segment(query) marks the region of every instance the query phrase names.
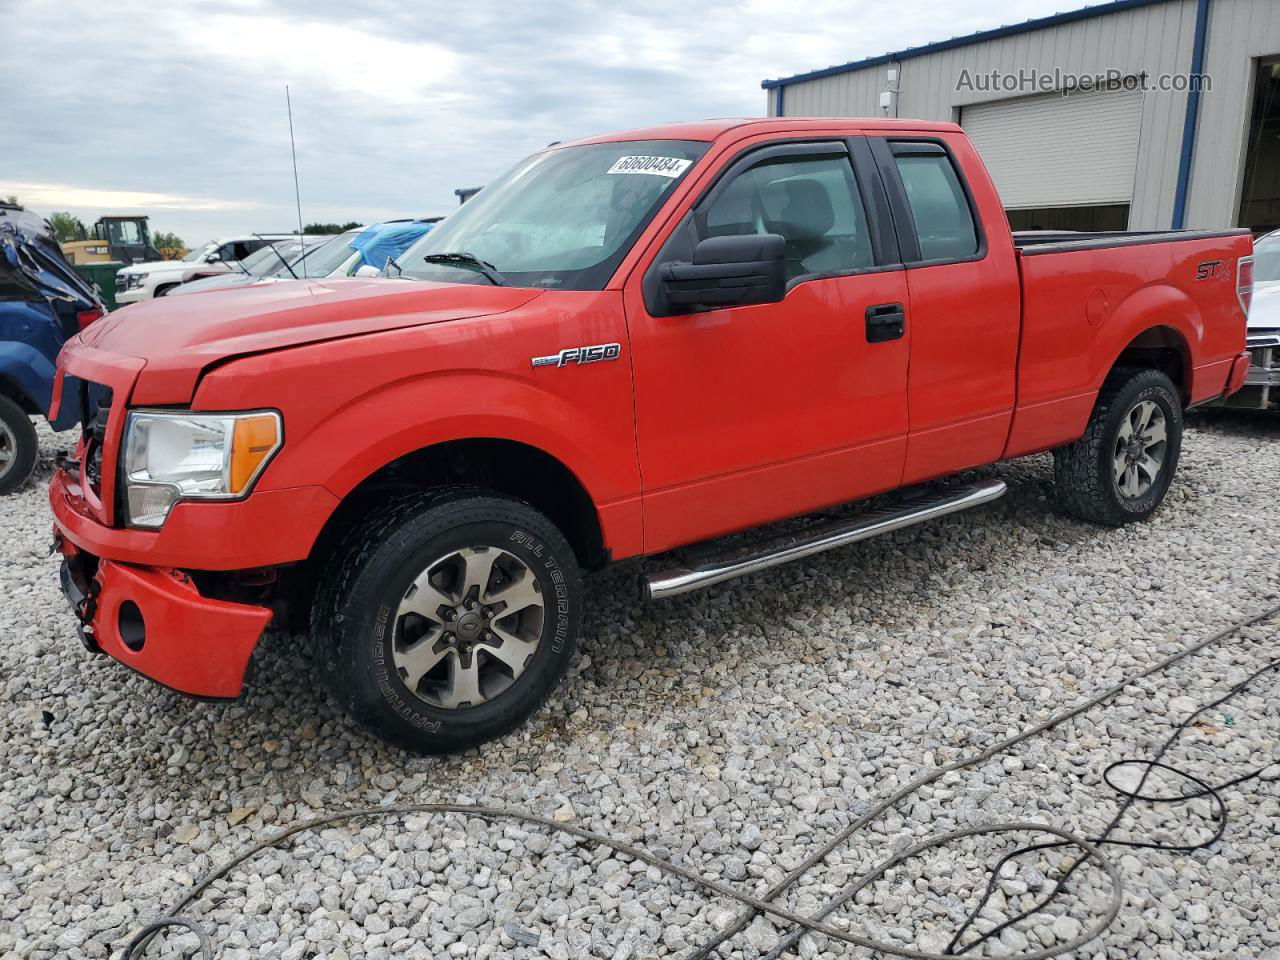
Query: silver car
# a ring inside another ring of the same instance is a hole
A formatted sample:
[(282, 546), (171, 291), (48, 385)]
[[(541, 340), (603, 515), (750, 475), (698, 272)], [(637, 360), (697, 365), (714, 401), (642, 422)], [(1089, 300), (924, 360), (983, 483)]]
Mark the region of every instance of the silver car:
[(1243, 388), (1226, 401), (1226, 406), (1235, 409), (1280, 411), (1280, 229), (1257, 240), (1254, 249), (1254, 276), (1252, 300), (1248, 321), (1247, 346), (1251, 355), (1251, 365)]

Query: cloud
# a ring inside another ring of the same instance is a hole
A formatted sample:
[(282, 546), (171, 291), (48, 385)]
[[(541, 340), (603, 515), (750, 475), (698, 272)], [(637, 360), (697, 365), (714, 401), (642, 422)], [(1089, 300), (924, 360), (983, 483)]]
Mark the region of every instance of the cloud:
[[(112, 196), (159, 196), (153, 226), (198, 242), (225, 233), (287, 229), (296, 219), (284, 84), (291, 90), (304, 220), (344, 220), (447, 213), (456, 206), (455, 188), (481, 185), (547, 142), (683, 119), (760, 115), (766, 104), (760, 81), (1001, 24), (1008, 3), (982, 0), (962, 6), (941, 0), (812, 0), (801, 7), (783, 0), (649, 0), (641, 6), (591, 0), (406, 4), (401, 0), (222, 0), (218, 3), (69, 0), (43, 3), (0, 0), (7, 82), (0, 98), (6, 133), (0, 148), (0, 194), (23, 193), (18, 183), (80, 191), (82, 219), (123, 203)], [(1017, 16), (1052, 13), (1062, 0), (1026, 0)], [(40, 211), (58, 193), (32, 193), (24, 198)]]
[(125, 209), (146, 212), (151, 210), (218, 211), (256, 209), (262, 205), (249, 199), (229, 200), (181, 196), (141, 191), (116, 190), (46, 183), (18, 181), (7, 183), (7, 191), (16, 193), (25, 204), (61, 209), (65, 207), (81, 207)]
[(345, 23), (299, 22), (283, 16), (214, 13), (203, 17), (198, 33), (170, 20), (167, 25), (176, 43), (185, 46), (189, 55), (222, 60), (222, 69), (249, 73), (265, 86), (272, 81), (279, 87), (292, 78), (303, 78), (302, 82), (322, 86), (338, 93), (408, 109), (430, 95), (457, 68), (463, 57), (429, 39), (401, 40), (370, 34)]

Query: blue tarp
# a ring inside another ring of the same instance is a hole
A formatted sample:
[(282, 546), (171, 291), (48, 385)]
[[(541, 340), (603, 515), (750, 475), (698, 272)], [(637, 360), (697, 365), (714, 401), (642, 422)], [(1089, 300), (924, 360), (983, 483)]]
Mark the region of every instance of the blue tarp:
[(353, 249), (361, 252), (362, 262), (356, 266), (369, 265), (380, 270), (384, 268), (388, 257), (396, 257), (434, 226), (434, 221), (416, 220), (397, 220), (383, 222), (369, 227), (349, 243)]

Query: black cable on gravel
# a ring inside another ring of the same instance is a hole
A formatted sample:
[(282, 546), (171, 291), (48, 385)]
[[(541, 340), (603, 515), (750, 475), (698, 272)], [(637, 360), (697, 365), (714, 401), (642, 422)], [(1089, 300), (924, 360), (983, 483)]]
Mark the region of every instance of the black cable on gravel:
[[(1268, 663), (1214, 701), (1203, 704), (1179, 724), (1152, 758), (1123, 758), (1108, 765), (1103, 772), (1104, 782), (1124, 800), (1100, 836), (1088, 838), (1095, 847), (1112, 846), (1177, 853), (1189, 853), (1209, 847), (1221, 840), (1228, 827), (1227, 806), (1220, 792), (1261, 777), (1269, 769), (1280, 766), (1279, 760), (1220, 783), (1210, 784), (1178, 767), (1162, 762), (1163, 758), (1201, 714), (1232, 700), (1265, 674), (1280, 670), (1280, 659)], [(1135, 802), (1181, 804), (1205, 797), (1212, 798), (1214, 829), (1211, 836), (1194, 844), (1112, 839), (1112, 835)], [(994, 894), (1006, 865), (1028, 854), (1063, 848), (1072, 844), (1056, 841), (1019, 847), (1001, 857), (988, 870), (989, 877), (984, 892), (950, 940), (942, 956), (960, 956), (971, 952), (1021, 921), (1041, 912), (1066, 892), (1068, 881), (1089, 858), (1078, 857), (1054, 883), (1049, 892), (1035, 904), (966, 942), (965, 938)], [(1143, 793), (1152, 772), (1157, 770), (1172, 774), (1193, 785), (1194, 791), (1168, 795)], [(875, 877), (865, 877), (827, 902), (813, 918), (822, 919), (857, 895)], [(765, 960), (778, 960), (808, 931), (792, 931), (766, 955)], [(1142, 768), (1143, 772), (1137, 785), (1131, 789), (1119, 786), (1113, 776), (1115, 771), (1128, 767)], [(1027, 954), (1009, 954), (1021, 958)]]
[[(1118, 868), (1101, 852), (1102, 845), (1135, 846), (1174, 851), (1198, 850), (1219, 840), (1227, 828), (1226, 808), (1219, 791), (1261, 776), (1272, 764), (1214, 786), (1161, 761), (1196, 716), (1234, 697), (1264, 673), (1280, 668), (1280, 660), (1272, 661), (1218, 699), (1200, 707), (1178, 726), (1153, 758), (1116, 760), (1103, 774), (1108, 784), (1126, 799), (1100, 838), (1088, 839), (1059, 828), (1039, 823), (1005, 822), (970, 827), (928, 839), (901, 851), (845, 888), (813, 916), (803, 916), (772, 902), (858, 831), (910, 795), (949, 773), (977, 766), (1023, 742), (1064, 724), (1120, 693), (1127, 686), (1165, 670), (1206, 647), (1280, 613), (1278, 604), (1226, 627), (1035, 726), (1003, 740), (978, 753), (934, 769), (903, 786), (838, 833), (758, 899), (688, 868), (659, 858), (640, 847), (586, 829), (516, 809), (467, 804), (427, 803), (344, 810), (299, 822), (264, 839), (207, 873), (178, 901), (168, 915), (143, 926), (126, 945), (119, 960), (139, 960), (158, 933), (171, 928), (182, 928), (197, 935), (203, 960), (214, 960), (211, 937), (195, 919), (182, 915), (208, 888), (263, 850), (280, 846), (296, 835), (336, 823), (419, 814), (461, 814), (487, 820), (512, 820), (540, 826), (615, 850), (747, 908), (730, 927), (689, 954), (685, 960), (703, 960), (747, 926), (757, 915), (766, 914), (797, 927), (768, 954), (777, 958), (810, 931), (847, 943), (910, 960), (939, 960), (969, 952), (1009, 926), (1037, 912), (1063, 892), (1069, 879), (1084, 862), (1092, 861), (1106, 874), (1110, 887), (1107, 908), (1096, 924), (1074, 939), (1047, 948), (1010, 955), (1018, 960), (1047, 960), (1075, 950), (1103, 935), (1119, 913), (1124, 896)], [(931, 850), (967, 837), (1014, 832), (1048, 834), (1059, 839), (1046, 843), (1025, 846), (1002, 858), (992, 870), (986, 893), (941, 955), (855, 935), (824, 922), (829, 914), (894, 867)], [(1071, 846), (1082, 852), (1039, 904), (964, 944), (960, 943), (993, 893), (1003, 865), (1028, 852)], [(1134, 802), (1186, 802), (1206, 795), (1214, 798), (1217, 827), (1212, 839), (1188, 847), (1111, 839), (1111, 834)], [(1175, 773), (1196, 786), (1196, 792), (1165, 797), (1143, 793), (1153, 769)], [(1111, 775), (1118, 767), (1142, 765), (1145, 771), (1134, 790), (1117, 788)]]

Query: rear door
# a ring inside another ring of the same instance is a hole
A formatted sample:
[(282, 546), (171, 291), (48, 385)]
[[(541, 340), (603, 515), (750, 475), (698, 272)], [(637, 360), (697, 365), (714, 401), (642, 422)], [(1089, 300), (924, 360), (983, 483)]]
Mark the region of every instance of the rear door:
[(698, 240), (731, 234), (778, 233), (786, 240), (788, 289), (783, 302), (659, 317), (650, 312), (639, 283), (628, 284), (626, 299), (636, 391), (637, 444), (644, 487), (645, 550), (654, 552), (893, 488), (900, 480), (907, 434), (906, 388), (910, 323), (903, 324), (908, 289), (888, 224), (888, 204), (864, 140), (761, 144), (735, 155), (708, 186), (644, 271), (648, 283), (663, 262), (688, 261)]
[[(998, 460), (1006, 447), (1015, 399), (1017, 354), (1021, 319), (1021, 294), (1014, 249), (999, 200), (985, 175), (975, 191), (963, 171), (984, 169), (968, 141), (962, 136), (941, 134), (927, 137), (873, 138), (869, 141), (890, 200), (909, 289), (911, 327), (908, 402), (910, 431), (902, 483), (913, 483)], [(988, 233), (983, 223), (995, 224)]]

